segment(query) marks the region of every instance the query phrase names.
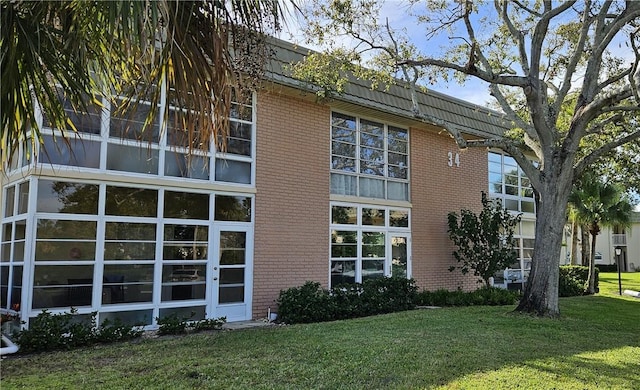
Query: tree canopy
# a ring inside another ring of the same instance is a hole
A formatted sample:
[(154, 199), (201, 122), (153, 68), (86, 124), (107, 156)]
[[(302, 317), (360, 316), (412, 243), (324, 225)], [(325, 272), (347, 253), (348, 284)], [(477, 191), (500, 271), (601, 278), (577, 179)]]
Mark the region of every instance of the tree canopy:
[(252, 88), (260, 77), (268, 51), (264, 43), (264, 34), (280, 29), (283, 9), (277, 0), (248, 1), (244, 0), (219, 1), (209, 0), (184, 1), (170, 0), (146, 1), (70, 1), (3, 1), (1, 5), (1, 75), (2, 90), (0, 102), (2, 108), (1, 163), (9, 161), (21, 144), (27, 154), (36, 154), (41, 140), (39, 122), (35, 108), (37, 103), (42, 113), (65, 142), (76, 129), (64, 109), (61, 95), (70, 103), (74, 111), (86, 111), (90, 104), (101, 106), (100, 95), (112, 99), (118, 95), (127, 97), (119, 109), (127, 113), (140, 97), (152, 103), (146, 125), (158, 114), (158, 104), (164, 92), (177, 110), (178, 120), (191, 135), (197, 130), (202, 142), (224, 140), (228, 126), (227, 119), (234, 89)]
[[(309, 40), (326, 48), (329, 56), (334, 49), (340, 50), (341, 57), (403, 79), (414, 93), (432, 83), (448, 82), (453, 76), (462, 81), (470, 77), (486, 82), (495, 101), (512, 130), (487, 139), (466, 140), (463, 130), (436, 116), (423, 114), (416, 98), (413, 102), (414, 118), (445, 128), (461, 147), (498, 147), (514, 157), (531, 182), (536, 195), (536, 240), (530, 277), (518, 310), (552, 316), (558, 316), (558, 269), (567, 201), (574, 181), (600, 158), (632, 143), (631, 149), (637, 147), (640, 134), (640, 2), (630, 1), (423, 1), (410, 0), (394, 7), (405, 11), (404, 29), (394, 26), (379, 13), (383, 1), (330, 0), (312, 3), (307, 11), (307, 27)], [(439, 36), (447, 41), (443, 51), (433, 46)]]

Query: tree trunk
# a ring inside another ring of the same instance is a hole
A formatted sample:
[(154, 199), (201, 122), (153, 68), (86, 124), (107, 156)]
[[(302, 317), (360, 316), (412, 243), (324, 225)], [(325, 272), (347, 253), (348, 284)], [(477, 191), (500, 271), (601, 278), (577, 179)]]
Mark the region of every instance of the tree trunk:
[(572, 226), (572, 231), (571, 252), (571, 265), (577, 265), (579, 264), (577, 256), (578, 254), (578, 223), (575, 221), (573, 221)]
[(592, 237), (591, 248), (591, 254), (589, 264), (589, 273), (587, 283), (587, 293), (593, 295), (591, 294), (595, 294), (595, 265), (596, 243), (596, 238), (600, 230), (598, 225), (595, 223), (590, 232)]
[(572, 184), (572, 168), (563, 161), (549, 161), (548, 169), (542, 177), (541, 188), (536, 189), (537, 198), (536, 223), (536, 235), (531, 272), (527, 281), (522, 299), (515, 311), (531, 313), (541, 316), (557, 317), (560, 313), (558, 303), (559, 266), (562, 246), (563, 230), (566, 220), (565, 213)]
[(588, 266), (590, 261), (591, 255), (590, 244), (590, 236), (587, 228), (585, 225), (581, 225), (581, 234), (582, 240), (581, 244), (582, 254), (582, 266)]

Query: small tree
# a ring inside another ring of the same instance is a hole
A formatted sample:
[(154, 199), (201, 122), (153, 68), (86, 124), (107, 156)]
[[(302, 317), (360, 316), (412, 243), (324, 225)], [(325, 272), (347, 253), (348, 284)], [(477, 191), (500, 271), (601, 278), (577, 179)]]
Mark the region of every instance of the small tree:
[(489, 279), (497, 272), (512, 264), (517, 258), (513, 236), (514, 229), (521, 219), (521, 215), (513, 215), (503, 208), (499, 201), (493, 202), (487, 198), (486, 193), (482, 192), (482, 201), (483, 209), (478, 216), (472, 211), (465, 209), (461, 210), (460, 217), (454, 212), (448, 213), (448, 229), (449, 237), (457, 248), (452, 254), (460, 265), (450, 267), (449, 272), (459, 268), (464, 275), (472, 270), (474, 275), (478, 277), (478, 282), (484, 281), (486, 287), (490, 286)]

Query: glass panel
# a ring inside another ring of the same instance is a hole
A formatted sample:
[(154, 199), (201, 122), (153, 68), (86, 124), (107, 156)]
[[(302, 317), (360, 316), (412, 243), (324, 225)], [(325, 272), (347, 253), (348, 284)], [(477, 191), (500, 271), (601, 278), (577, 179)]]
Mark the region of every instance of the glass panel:
[[(332, 140), (337, 141), (344, 142), (355, 145), (356, 141), (356, 132), (351, 129), (347, 129), (339, 127), (332, 127)], [(355, 149), (353, 154), (355, 157)]]
[(395, 210), (390, 210), (390, 226), (393, 227), (407, 227), (409, 226), (408, 213), (407, 211)]
[(33, 309), (56, 307), (83, 306), (90, 305), (92, 296), (93, 286), (93, 265), (76, 265), (52, 266), (36, 265), (34, 275), (33, 300)]
[(14, 246), (13, 261), (16, 262), (20, 262), (25, 260), (24, 256), (25, 250), (25, 242), (23, 241), (21, 242), (14, 242)]
[(354, 176), (335, 174), (331, 173), (331, 194), (350, 195), (354, 196), (357, 195), (357, 178), (358, 177)]
[(116, 303), (147, 302), (152, 302), (153, 282), (153, 275), (154, 265), (143, 265), (136, 264), (132, 265), (104, 265), (104, 286), (111, 290), (110, 303)]
[(334, 141), (332, 144), (332, 154), (341, 156), (354, 157), (356, 156), (356, 148), (355, 144)]
[(21, 302), (22, 289), (23, 267), (21, 266), (13, 266), (12, 283), (10, 302), (10, 309), (14, 310), (19, 311)]
[(161, 309), (159, 313), (161, 318), (172, 316), (174, 315), (181, 319), (192, 321), (197, 321), (205, 319), (205, 306), (194, 306), (196, 307), (174, 308)]
[(5, 194), (5, 210), (4, 215), (5, 217), (9, 217), (14, 215), (15, 193), (15, 188), (16, 187), (12, 186), (11, 187), (7, 187)]
[(251, 184), (251, 164), (252, 163), (225, 159), (216, 159), (215, 166), (215, 180), (218, 181), (246, 184)]
[(362, 232), (362, 258), (371, 257), (377, 257), (375, 258), (385, 257), (385, 233), (379, 232)]
[(227, 138), (226, 153), (241, 155), (246, 156), (251, 156), (252, 125), (233, 121), (231, 121), (230, 124), (229, 136)]
[(232, 103), (231, 106), (230, 117), (235, 119), (239, 119), (248, 121), (252, 121), (252, 107), (250, 106)]
[(353, 224), (351, 225), (357, 224), (357, 207), (332, 206), (332, 219), (331, 223), (334, 224)]
[(356, 126), (356, 121), (355, 117), (350, 116), (338, 113), (332, 113), (332, 126), (336, 126), (348, 129), (355, 130)]
[(388, 160), (389, 164), (397, 165), (402, 167), (407, 166), (407, 160), (408, 156), (404, 154), (390, 153), (388, 153)]
[(237, 284), (243, 284), (244, 280), (245, 268), (221, 268), (220, 271), (220, 285)]
[(392, 258), (391, 262), (392, 270), (391, 269), (392, 276), (407, 277), (407, 264), (408, 260), (407, 251), (407, 237), (391, 237), (391, 244)]
[(331, 261), (331, 278), (330, 282), (332, 287), (342, 284), (351, 284), (355, 283), (355, 269), (356, 261)]
[(13, 228), (13, 224), (11, 223), (6, 223), (2, 225), (2, 237), (1, 241), (5, 242), (9, 242), (12, 241), (13, 233), (12, 235)]
[(107, 215), (140, 216), (155, 217), (157, 214), (157, 190), (135, 188), (107, 186), (106, 191), (106, 200), (105, 211)]
[(8, 300), (9, 280), (9, 266), (2, 266), (0, 269), (0, 308), (6, 309)]
[(90, 239), (95, 240), (96, 236), (97, 223), (94, 221), (78, 221), (68, 220), (46, 219), (38, 219), (37, 224), (37, 238), (40, 239), (48, 238), (53, 239), (67, 239), (71, 238), (78, 239)]
[(147, 104), (133, 102), (126, 108), (124, 101), (119, 99), (115, 109), (113, 107), (110, 122), (110, 136), (124, 139), (141, 140), (149, 141), (157, 143), (159, 139), (159, 125), (157, 119), (145, 127), (145, 122), (149, 114), (151, 107)]
[(19, 184), (18, 205), (18, 214), (24, 214), (28, 212), (29, 196), (29, 182), (24, 182)]
[(333, 156), (332, 161), (331, 169), (344, 171), (347, 172), (356, 172), (356, 160), (352, 158)]
[(165, 225), (164, 230), (164, 237), (165, 243), (163, 249), (163, 260), (202, 260), (207, 258), (208, 248), (208, 226), (186, 225)]
[(156, 234), (156, 225), (151, 223), (140, 223), (118, 222), (106, 222), (105, 238), (108, 240), (155, 240)]
[(534, 237), (535, 235), (535, 222), (533, 221), (522, 221), (521, 224), (521, 235), (530, 237)]
[(496, 173), (502, 175), (502, 165), (498, 162), (489, 162), (488, 169), (490, 173)]
[(378, 136), (380, 137), (384, 136), (384, 124), (366, 120), (361, 120), (360, 125), (361, 123), (360, 130), (363, 132), (369, 133), (372, 135)]
[(388, 177), (392, 178), (403, 179), (408, 179), (408, 169), (409, 168), (390, 165), (389, 167), (388, 165)]
[(231, 303), (240, 303), (244, 302), (244, 286), (236, 286), (230, 287), (220, 286), (219, 291), (219, 295), (218, 300), (220, 304)]
[(165, 157), (165, 175), (168, 176), (207, 180), (209, 179), (209, 158), (204, 156), (192, 155), (190, 156), (186, 154), (173, 152), (166, 152)]
[(377, 198), (384, 199), (385, 197), (385, 191), (384, 186), (385, 184), (384, 180), (365, 178), (359, 178), (360, 190), (360, 196), (363, 197)]
[(107, 147), (107, 164), (106, 168), (110, 170), (123, 171), (156, 175), (158, 172), (158, 165), (159, 151), (155, 149), (151, 149), (147, 147), (136, 146), (132, 146), (110, 143)]
[[(65, 98), (62, 90), (58, 88), (58, 93), (60, 100), (63, 104), (64, 110), (68, 117), (75, 126), (77, 131), (92, 134), (100, 134), (101, 130), (101, 117), (102, 109), (97, 105), (89, 101), (88, 97), (84, 97), (85, 103), (84, 107), (74, 107), (70, 100)], [(45, 115), (43, 118), (43, 127), (51, 127), (51, 124)]]
[(230, 221), (251, 222), (251, 197), (235, 196), (215, 195), (215, 220), (220, 221)]
[(379, 163), (375, 162), (360, 160), (360, 173), (379, 176), (384, 176), (384, 163), (380, 162)]
[(370, 279), (374, 279), (384, 277), (384, 266), (385, 260), (363, 260), (362, 265), (362, 280), (363, 282)]
[(331, 244), (331, 257), (335, 258), (348, 257), (357, 257), (357, 232), (353, 231), (337, 231), (332, 231)]
[(246, 232), (220, 232), (220, 265), (238, 265), (245, 264), (246, 236)]
[(11, 259), (11, 244), (10, 242), (8, 243), (4, 243), (0, 245), (0, 253), (1, 259), (0, 257), (0, 262), (9, 262)]
[(179, 192), (165, 191), (164, 208), (164, 218), (171, 218), (194, 219), (209, 220), (209, 194)]
[(39, 212), (83, 214), (97, 215), (99, 190), (98, 185), (75, 183), (45, 180), (38, 180), (37, 210)]
[(391, 152), (397, 152), (405, 154), (408, 154), (408, 143), (405, 141), (392, 138), (388, 138), (388, 150)]
[(36, 242), (35, 255), (35, 261), (84, 261), (95, 260), (95, 254), (96, 246), (95, 242), (61, 241), (49, 241), (39, 240)]
[(45, 153), (41, 153), (40, 162), (48, 164), (56, 164), (83, 167), (92, 168), (100, 168), (100, 148), (101, 146), (99, 141), (85, 140), (75, 137), (67, 139), (68, 144), (59, 137), (56, 139), (49, 135), (43, 135)]
[(521, 212), (534, 213), (535, 211), (535, 209), (534, 202), (530, 202), (522, 200), (524, 201), (521, 202), (522, 208)]
[(514, 186), (506, 185), (505, 188), (505, 193), (508, 195), (517, 196), (518, 194), (518, 188)]
[(176, 114), (176, 109), (170, 108), (167, 121), (167, 145), (174, 146), (191, 147), (195, 149), (205, 150), (209, 150), (209, 143), (204, 143), (201, 139), (200, 132), (198, 131), (199, 127), (196, 122), (194, 127), (196, 131), (192, 132), (190, 140), (190, 135), (186, 130), (186, 124), (178, 121), (178, 117)]
[(161, 298), (163, 301), (180, 300), (205, 299), (206, 285), (206, 265), (164, 265), (163, 270), (162, 282), (163, 281)]
[(505, 209), (513, 211), (519, 211), (518, 202), (519, 204), (518, 200), (506, 199), (504, 205)]
[(102, 325), (106, 319), (112, 323), (117, 320), (120, 320), (124, 325), (133, 326), (139, 326), (150, 325), (153, 317), (153, 310), (140, 310), (136, 311), (119, 311), (114, 313), (104, 312), (100, 312), (100, 320)]
[(385, 226), (386, 222), (385, 219), (386, 213), (384, 209), (380, 209), (362, 208), (362, 224), (364, 225), (381, 226)]

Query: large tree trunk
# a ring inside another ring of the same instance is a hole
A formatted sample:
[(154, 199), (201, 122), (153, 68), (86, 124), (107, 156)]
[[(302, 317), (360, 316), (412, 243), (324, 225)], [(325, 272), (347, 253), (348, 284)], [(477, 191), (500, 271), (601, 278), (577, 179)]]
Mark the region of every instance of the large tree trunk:
[(570, 255), (571, 261), (571, 265), (577, 265), (579, 264), (577, 256), (578, 254), (578, 229), (579, 227), (577, 222), (573, 220), (572, 226), (572, 230), (571, 235), (572, 239), (571, 244), (571, 257)]
[(548, 165), (550, 169), (546, 170), (541, 187), (537, 189), (536, 234), (531, 272), (526, 284), (523, 297), (515, 311), (533, 313), (540, 316), (558, 317), (559, 313), (558, 299), (559, 267), (561, 252), (564, 226), (566, 222), (565, 213), (572, 184), (572, 170), (570, 166), (565, 166), (563, 170), (560, 161), (555, 161)]

